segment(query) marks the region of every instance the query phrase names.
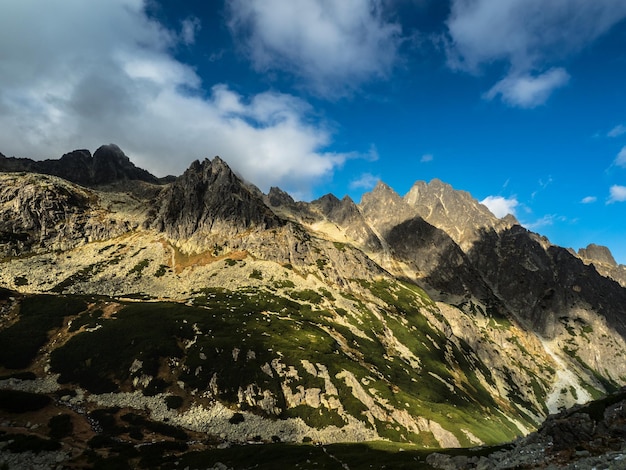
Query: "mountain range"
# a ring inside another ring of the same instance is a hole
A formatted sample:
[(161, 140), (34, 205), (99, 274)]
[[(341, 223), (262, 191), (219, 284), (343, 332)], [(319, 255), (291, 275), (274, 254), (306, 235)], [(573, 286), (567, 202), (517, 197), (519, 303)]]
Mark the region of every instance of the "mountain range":
[(535, 431), (549, 414), (617, 392), (626, 382), (626, 267), (616, 263), (607, 247), (591, 245), (577, 252), (551, 244), (546, 238), (522, 227), (512, 215), (499, 219), (467, 193), (438, 180), (416, 182), (404, 197), (381, 182), (358, 203), (329, 194), (311, 202), (299, 202), (277, 187), (265, 194), (236, 175), (220, 157), (193, 162), (181, 176), (159, 179), (134, 165), (119, 147), (111, 144), (94, 151), (76, 150), (55, 161), (0, 157), (0, 375), (0, 390), (20, 403), (38, 396), (54, 400), (33, 411), (6, 411), (1, 429), (6, 435), (31, 434), (51, 442), (52, 416), (66, 416), (72, 430), (60, 438), (59, 462), (97, 463), (117, 458), (151, 467), (137, 446), (160, 441), (162, 462), (246, 442), (330, 444), (381, 441), (392, 447), (423, 449), (500, 445)]

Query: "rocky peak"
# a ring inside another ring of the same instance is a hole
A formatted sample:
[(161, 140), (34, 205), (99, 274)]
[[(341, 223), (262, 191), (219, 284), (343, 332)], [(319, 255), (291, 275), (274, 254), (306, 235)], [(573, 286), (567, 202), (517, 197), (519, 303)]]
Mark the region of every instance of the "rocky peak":
[(611, 252), (607, 247), (594, 244), (591, 244), (584, 248), (579, 249), (578, 253), (573, 252), (573, 254), (578, 256), (584, 263), (593, 265), (598, 272), (604, 276), (608, 277), (620, 283), (622, 287), (626, 287), (626, 266), (621, 264), (617, 264)]
[(433, 225), (447, 232), (462, 249), (467, 252), (478, 238), (481, 229), (494, 229), (498, 230), (509, 227), (518, 223), (513, 216), (502, 219), (496, 218), (485, 206), (481, 204), (466, 191), (456, 190), (451, 186), (437, 179), (433, 179), (430, 183), (418, 180), (404, 197), (404, 201), (409, 205), (414, 208), (417, 214)]
[(277, 187), (271, 187), (268, 196), (268, 200), (269, 204), (273, 207), (285, 206), (289, 206), (295, 204), (294, 199), (286, 192)]
[(319, 207), (323, 211), (321, 212), (327, 213), (331, 212), (335, 209), (341, 205), (341, 201), (337, 197), (331, 193), (329, 193), (311, 202), (311, 204)]
[(358, 207), (362, 213), (371, 225), (381, 232), (383, 236), (394, 226), (415, 216), (415, 210), (410, 206), (391, 188), (380, 180), (375, 188), (370, 192), (364, 194)]
[(381, 242), (367, 222), (358, 207), (350, 197), (346, 195), (340, 200), (332, 194), (328, 194), (310, 203), (310, 207), (317, 210), (329, 221), (342, 228), (345, 234), (360, 246), (369, 251), (379, 251), (382, 247)]
[(599, 263), (604, 264), (615, 267), (617, 264), (613, 256), (608, 247), (604, 246), (597, 245), (592, 243), (585, 248), (579, 249), (578, 254), (584, 261), (592, 263)]
[(216, 157), (212, 160), (194, 161), (188, 169), (158, 197), (157, 204), (160, 208), (151, 226), (175, 238), (188, 238), (197, 233), (222, 232), (223, 235), (238, 233), (253, 227), (266, 228), (277, 226), (283, 222), (266, 206), (261, 198), (247, 187), (245, 183), (238, 177), (222, 159)]
[(75, 150), (64, 155), (59, 159), (51, 159), (40, 161), (24, 158), (0, 158), (0, 171), (23, 171), (57, 176), (71, 182), (86, 186), (93, 186), (104, 185), (131, 180), (139, 180), (155, 184), (159, 182), (157, 178), (145, 170), (136, 167), (118, 146), (113, 143), (99, 147), (92, 157), (91, 153), (85, 149)]
[(152, 175), (147, 171), (135, 166), (119, 147), (114, 144), (100, 146), (93, 155), (92, 164), (92, 184), (101, 185), (126, 180), (140, 180), (153, 183), (158, 183), (157, 178)]

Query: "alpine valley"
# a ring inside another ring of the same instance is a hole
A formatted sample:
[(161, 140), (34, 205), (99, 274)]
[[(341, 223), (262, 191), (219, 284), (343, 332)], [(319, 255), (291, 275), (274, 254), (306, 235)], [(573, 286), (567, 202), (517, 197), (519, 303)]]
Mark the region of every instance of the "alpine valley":
[[(512, 215), (499, 220), (469, 194), (439, 181), (417, 182), (404, 197), (381, 182), (358, 203), (330, 194), (311, 202), (297, 202), (277, 187), (266, 194), (239, 178), (220, 157), (193, 162), (182, 176), (159, 179), (134, 165), (116, 145), (104, 145), (93, 154), (81, 149), (50, 161), (0, 157), (0, 465), (9, 468), (476, 468), (529, 468), (570, 465), (573, 459), (623, 459), (626, 411), (620, 412), (626, 378), (626, 266), (617, 265), (608, 249), (594, 244), (575, 253), (521, 227)], [(541, 458), (520, 461), (516, 448), (530, 449)], [(589, 427), (588, 439), (580, 442), (583, 414)], [(554, 429), (573, 429), (570, 441)]]

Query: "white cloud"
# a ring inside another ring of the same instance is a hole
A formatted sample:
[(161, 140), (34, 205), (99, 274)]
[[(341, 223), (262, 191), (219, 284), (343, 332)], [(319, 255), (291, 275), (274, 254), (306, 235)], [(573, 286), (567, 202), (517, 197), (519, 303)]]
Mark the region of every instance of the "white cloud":
[(181, 39), (183, 43), (187, 45), (191, 45), (195, 43), (197, 33), (201, 30), (201, 24), (200, 20), (196, 17), (189, 17), (182, 21), (181, 35)]
[(515, 215), (515, 211), (519, 203), (515, 197), (508, 198), (508, 199), (501, 196), (488, 196), (483, 200), (479, 202), (486, 206), (496, 217), (501, 218), (509, 214)]
[(614, 164), (621, 167), (626, 168), (626, 146), (624, 146), (620, 151), (617, 156), (614, 162)]
[(553, 68), (537, 76), (533, 76), (526, 74), (517, 76), (515, 75), (509, 75), (497, 83), (484, 95), (487, 99), (491, 100), (500, 95), (503, 101), (512, 106), (524, 108), (532, 108), (544, 104), (555, 89), (559, 88), (567, 84), (570, 78), (569, 74), (562, 68)]
[(607, 202), (609, 204), (616, 202), (626, 202), (626, 186), (614, 185), (610, 187), (610, 196)]
[(39, 158), (52, 158), (77, 148), (94, 149), (105, 143), (116, 142), (135, 163), (158, 175), (179, 174), (195, 159), (219, 155), (244, 177), (265, 190), (273, 185), (305, 193), (320, 178), (326, 177), (351, 154), (336, 154), (323, 151), (331, 142), (331, 130), (314, 119), (312, 110), (306, 102), (289, 95), (271, 92), (244, 97), (225, 85), (209, 84), (209, 91), (192, 68), (174, 59), (173, 50), (179, 44), (194, 39), (199, 25), (192, 21), (179, 33), (168, 30), (145, 14), (143, 0), (41, 0), (24, 2), (11, 2), (3, 7), (0, 19), (0, 149), (3, 154)]
[(626, 126), (619, 124), (610, 130), (607, 134), (608, 137), (617, 137), (622, 135), (626, 133)]
[(593, 203), (597, 201), (597, 197), (593, 196), (586, 196), (588, 197), (584, 197), (581, 201), (581, 203), (586, 204), (588, 204)]
[(371, 144), (369, 149), (366, 155), (362, 157), (372, 162), (377, 161), (379, 160), (380, 156), (377, 148), (375, 144)]
[(433, 161), (434, 157), (432, 154), (425, 154), (421, 157), (420, 161), (421, 163), (425, 163)]
[(243, 45), (257, 71), (282, 70), (294, 75), (303, 81), (309, 89), (321, 96), (336, 97), (351, 91), (370, 79), (387, 76), (397, 61), (401, 30), (398, 24), (387, 22), (382, 15), (382, 0), (275, 0), (228, 0), (229, 25), (234, 35)]
[(517, 106), (532, 107), (544, 102), (555, 88), (566, 83), (567, 71), (550, 66), (578, 52), (626, 17), (626, 3), (622, 0), (497, 0), (453, 0), (450, 15), (447, 21), (449, 37), (447, 46), (448, 62), (451, 67), (473, 73), (479, 73), (482, 66), (501, 61), (508, 69), (507, 76), (493, 88), (486, 96), (501, 94), (506, 103)]
[(350, 183), (350, 189), (363, 189), (368, 190), (374, 188), (380, 179), (380, 178), (369, 173), (363, 173), (358, 179), (354, 180)]
[(533, 222), (525, 223), (522, 224), (526, 229), (535, 231), (540, 228), (553, 225), (555, 220), (563, 221), (567, 220), (563, 217), (558, 217), (553, 214), (548, 214), (537, 220)]

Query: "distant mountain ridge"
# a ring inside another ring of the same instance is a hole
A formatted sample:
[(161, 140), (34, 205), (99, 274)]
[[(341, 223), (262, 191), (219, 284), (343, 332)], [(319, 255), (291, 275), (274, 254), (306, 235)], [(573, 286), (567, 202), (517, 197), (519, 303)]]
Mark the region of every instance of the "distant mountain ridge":
[(34, 160), (27, 158), (6, 157), (0, 153), (0, 171), (7, 172), (29, 172), (46, 174), (60, 177), (74, 183), (86, 186), (95, 186), (130, 180), (138, 180), (155, 184), (161, 181), (147, 171), (135, 166), (119, 147), (113, 143), (98, 148), (92, 156), (89, 150), (76, 150), (63, 155), (60, 159)]
[[(9, 353), (0, 354), (0, 376), (19, 370), (47, 380), (56, 372), (64, 386), (78, 391), (77, 407), (102, 403), (142, 410), (151, 417), (205, 433), (218, 428), (217, 441), (238, 442), (258, 436), (263, 440), (338, 442), (383, 439), (429, 447), (449, 447), (499, 443), (534, 430), (550, 412), (612, 392), (626, 384), (626, 290), (608, 248), (592, 246), (577, 253), (551, 244), (547, 239), (520, 226), (513, 217), (498, 219), (470, 195), (439, 181), (417, 182), (404, 198), (381, 182), (358, 203), (329, 194), (310, 202), (297, 202), (277, 187), (265, 194), (241, 180), (220, 157), (193, 162), (183, 175), (165, 184), (148, 177), (110, 145), (91, 160), (115, 162), (101, 176), (82, 173), (83, 186), (33, 170), (0, 173), (0, 287), (11, 290), (0, 310), (15, 313), (0, 320), (0, 341), (20, 345), (16, 336), (30, 303), (49, 293), (81, 304), (44, 331), (43, 339), (17, 360)], [(179, 411), (163, 410), (162, 401), (176, 396), (184, 403)], [(66, 166), (56, 172), (72, 172), (74, 157), (62, 159)]]

